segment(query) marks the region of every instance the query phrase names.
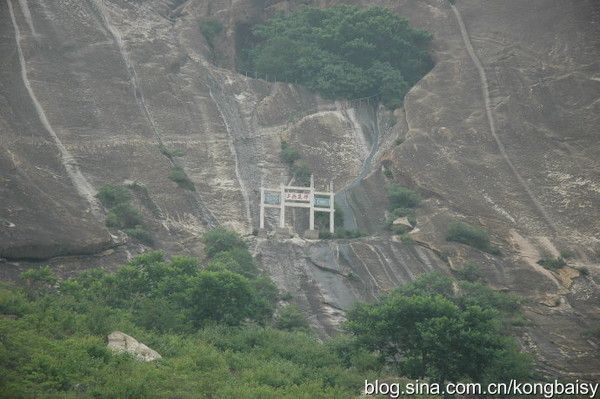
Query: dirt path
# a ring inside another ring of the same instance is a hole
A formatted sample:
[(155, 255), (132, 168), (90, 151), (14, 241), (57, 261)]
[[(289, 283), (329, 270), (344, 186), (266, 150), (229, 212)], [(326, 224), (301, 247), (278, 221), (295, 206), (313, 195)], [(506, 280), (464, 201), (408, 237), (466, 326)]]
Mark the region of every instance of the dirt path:
[(74, 157), (68, 151), (52, 127), (41, 104), (38, 100), (31, 86), (28, 76), (26, 63), (21, 46), (21, 33), (15, 17), (12, 1), (8, 0), (8, 8), (15, 33), (16, 46), (20, 63), (22, 80), (30, 97), (40, 121), (53, 140), (60, 153), (62, 166), (63, 164), (71, 181), (80, 196), (87, 201), (93, 214), (97, 217), (101, 219), (101, 214), (99, 205), (95, 197), (96, 191), (83, 175), (80, 170)]
[(477, 69), (479, 75), (486, 113), (491, 133), (498, 147), (501, 154), (519, 183), (522, 187), (536, 209), (544, 219), (549, 227), (555, 232), (558, 231), (556, 225), (536, 198), (526, 182), (519, 173), (507, 154), (505, 146), (497, 134), (494, 117), (491, 104), (488, 80), (482, 63), (476, 54), (467, 30), (459, 10), (454, 5), (450, 5), (453, 11), (460, 29), (463, 41), (470, 57)]

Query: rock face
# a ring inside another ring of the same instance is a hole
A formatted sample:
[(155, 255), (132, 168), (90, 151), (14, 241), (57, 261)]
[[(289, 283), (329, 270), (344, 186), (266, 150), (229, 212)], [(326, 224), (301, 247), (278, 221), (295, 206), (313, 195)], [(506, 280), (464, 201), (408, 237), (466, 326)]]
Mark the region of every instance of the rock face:
[(132, 355), (137, 359), (141, 361), (148, 362), (160, 359), (163, 357), (158, 353), (144, 344), (139, 342), (131, 336), (119, 331), (115, 331), (108, 335), (108, 348), (113, 351), (123, 353), (128, 353)]
[[(599, 72), (600, 8), (595, 0), (568, 2), (557, 0), (457, 1), (455, 8), (443, 0), (350, 1), (346, 3), (387, 6), (434, 35), (432, 47), (437, 66), (407, 94), (403, 108), (392, 112), (370, 104), (324, 100), (295, 85), (255, 79), (234, 71), (236, 39), (247, 25), (280, 10), (292, 10), (307, 1), (238, 1), (8, 0), (0, 3), (0, 96), (0, 257), (9, 259), (0, 266), (0, 278), (14, 277), (32, 259), (45, 259), (64, 274), (81, 267), (118, 264), (145, 248), (131, 241), (105, 255), (115, 240), (104, 227), (104, 211), (92, 195), (101, 185), (137, 181), (147, 188), (145, 196), (135, 192), (133, 200), (157, 239), (157, 246), (171, 253), (202, 255), (201, 232), (220, 224), (247, 234), (258, 226), (259, 182), (276, 186), (292, 178), (278, 156), (282, 139), (297, 148), (314, 171), (318, 186), (333, 180), (346, 228), (358, 228), (370, 234), (363, 239), (310, 242), (295, 238), (252, 238), (252, 248), (265, 269), (284, 290), (291, 291), (322, 336), (333, 333), (348, 307), (357, 299), (370, 299), (427, 271), (448, 272), (469, 259), (480, 263), (491, 285), (527, 297), (526, 315), (532, 323), (521, 336), (523, 345), (536, 354), (540, 370), (555, 375), (598, 376), (597, 342), (588, 341), (584, 333), (600, 322), (600, 146), (598, 142), (600, 77)], [(424, 196), (411, 244), (398, 242), (384, 230), (387, 204), (382, 163), (395, 182), (417, 188)], [(456, 218), (488, 230), (504, 256), (494, 257), (444, 240), (447, 223)], [(567, 249), (577, 254), (571, 265), (588, 268), (588, 275), (550, 272), (535, 263), (542, 257), (555, 256)], [(211, 50), (198, 29), (199, 20), (217, 19), (226, 27)], [(197, 190), (184, 190), (168, 178), (174, 166), (182, 167)], [(307, 216), (300, 210), (288, 214), (287, 223), (304, 232)], [(277, 215), (267, 212), (267, 227), (274, 231)], [(329, 6), (342, 1), (308, 1), (314, 6)], [(184, 155), (175, 157), (164, 150), (178, 150)]]

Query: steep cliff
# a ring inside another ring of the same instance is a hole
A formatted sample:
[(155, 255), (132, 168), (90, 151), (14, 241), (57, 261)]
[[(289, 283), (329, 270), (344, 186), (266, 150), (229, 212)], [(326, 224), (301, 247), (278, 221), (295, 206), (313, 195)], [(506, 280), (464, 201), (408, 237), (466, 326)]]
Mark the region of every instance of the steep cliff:
[[(93, 195), (104, 184), (142, 183), (148, 193), (133, 196), (157, 242), (156, 246), (172, 253), (203, 254), (199, 234), (219, 224), (248, 234), (257, 226), (259, 182), (276, 185), (290, 176), (278, 156), (282, 139), (292, 143), (310, 164), (320, 185), (333, 179), (347, 227), (364, 229), (370, 236), (358, 240), (314, 241), (248, 237), (263, 269), (311, 315), (311, 325), (324, 336), (333, 332), (353, 300), (367, 299), (434, 269), (448, 273), (469, 258), (483, 264), (487, 279), (498, 289), (517, 292), (527, 298), (526, 315), (532, 322), (521, 339), (538, 356), (540, 368), (551, 374), (598, 375), (597, 344), (583, 334), (600, 323), (600, 187), (598, 138), (600, 77), (599, 52), (600, 7), (591, 0), (568, 4), (555, 0), (490, 2), (459, 0), (454, 8), (445, 0), (362, 2), (387, 6), (433, 34), (434, 69), (407, 94), (404, 107), (393, 112), (362, 102), (326, 101), (296, 85), (259, 79), (235, 71), (235, 49), (247, 26), (276, 12), (299, 8), (301, 1), (160, 1), (91, 0), (85, 1), (8, 0), (0, 4), (0, 52), (4, 67), (0, 71), (0, 238), (1, 276), (11, 278), (36, 258), (69, 273), (83, 267), (112, 267), (145, 247), (104, 227), (105, 212)], [(416, 244), (407, 245), (383, 230), (387, 206), (383, 168), (390, 170), (395, 181), (417, 187), (427, 198), (417, 214)], [(498, 258), (445, 240), (447, 222), (456, 218), (487, 228), (504, 255)], [(566, 250), (577, 254), (570, 267), (552, 273), (535, 262)], [(219, 20), (225, 28), (211, 49), (199, 29), (200, 20)], [(195, 187), (195, 192), (180, 187), (168, 177), (175, 166), (181, 166)], [(303, 224), (301, 212), (290, 215), (289, 223)], [(338, 1), (314, 1), (312, 5), (329, 6)], [(585, 267), (589, 274), (581, 276), (575, 267)]]

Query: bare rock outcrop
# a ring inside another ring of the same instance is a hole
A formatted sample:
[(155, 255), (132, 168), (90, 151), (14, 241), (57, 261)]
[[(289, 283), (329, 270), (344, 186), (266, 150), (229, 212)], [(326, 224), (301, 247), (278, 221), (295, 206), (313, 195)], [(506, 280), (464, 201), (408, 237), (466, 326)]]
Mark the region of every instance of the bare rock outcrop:
[(108, 335), (108, 348), (114, 352), (123, 353), (128, 353), (132, 355), (137, 359), (141, 361), (148, 362), (163, 358), (159, 353), (132, 337), (120, 331), (115, 331)]

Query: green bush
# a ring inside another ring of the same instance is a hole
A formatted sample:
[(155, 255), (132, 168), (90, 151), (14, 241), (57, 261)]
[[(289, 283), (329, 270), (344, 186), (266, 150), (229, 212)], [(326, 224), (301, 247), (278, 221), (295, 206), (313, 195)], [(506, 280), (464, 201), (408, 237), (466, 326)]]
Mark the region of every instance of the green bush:
[(247, 319), (258, 318), (262, 321), (265, 314), (256, 311), (260, 306), (258, 297), (249, 280), (239, 274), (228, 271), (213, 272), (209, 271), (202, 271), (195, 280), (189, 292), (190, 298), (190, 319), (195, 326), (201, 326), (208, 322), (219, 322), (231, 325), (238, 325)]
[(358, 238), (364, 236), (365, 234), (359, 230), (348, 230), (341, 228), (337, 229), (336, 230), (334, 236), (336, 238)]
[(480, 250), (486, 252), (496, 255), (500, 254), (499, 249), (491, 244), (487, 232), (483, 230), (465, 223), (459, 222), (450, 223), (446, 237), (447, 240), (462, 243), (471, 246)]
[(480, 266), (473, 262), (466, 262), (461, 269), (456, 272), (457, 277), (461, 280), (469, 281), (470, 282), (474, 282), (479, 281), (483, 279), (483, 273)]
[[(319, 230), (319, 231), (324, 230), (328, 230), (329, 228), (330, 214), (326, 212), (315, 212), (315, 228)], [(344, 213), (342, 208), (340, 208), (334, 201), (334, 226), (337, 226), (337, 228), (341, 228), (344, 223)]]
[(297, 162), (292, 166), (292, 171), (294, 175), (296, 184), (300, 186), (310, 186), (310, 180), (312, 173), (308, 165), (304, 162)]
[(221, 33), (223, 29), (223, 25), (219, 21), (215, 20), (206, 20), (199, 23), (201, 33), (202, 33), (211, 49), (214, 49), (214, 39)]
[(131, 200), (131, 195), (128, 189), (124, 187), (107, 184), (102, 186), (99, 190), (96, 196), (100, 201), (104, 207), (108, 208), (112, 208), (120, 204), (127, 203)]
[(554, 270), (567, 266), (567, 263), (565, 259), (561, 256), (560, 256), (556, 258), (546, 258), (540, 259), (537, 263), (544, 267), (545, 268), (550, 270)]
[(571, 259), (575, 257), (575, 252), (571, 251), (571, 250), (566, 249), (560, 251), (560, 256), (565, 259)]
[(180, 187), (190, 191), (194, 191), (196, 190), (194, 185), (185, 172), (182, 167), (176, 166), (172, 168), (170, 173), (169, 178), (178, 184)]
[(274, 324), (276, 328), (283, 330), (290, 331), (300, 330), (301, 331), (308, 331), (309, 327), (308, 323), (304, 315), (300, 309), (295, 305), (287, 305), (280, 311), (276, 319)]
[(433, 62), (427, 51), (431, 35), (423, 31), (412, 29), (407, 21), (386, 8), (378, 7), (361, 8), (349, 5), (339, 5), (324, 9), (308, 7), (286, 15), (276, 15), (264, 24), (255, 26), (253, 31), (256, 41), (243, 51), (248, 57), (242, 63), (248, 64), (261, 75), (276, 76), (278, 80), (301, 83), (329, 98), (352, 98), (376, 96), (387, 106), (394, 108), (402, 104), (405, 93), (432, 68)]
[(588, 276), (590, 273), (588, 268), (584, 266), (580, 267), (577, 268), (577, 269), (583, 277), (584, 276)]
[(144, 226), (138, 225), (133, 228), (127, 228), (123, 231), (129, 236), (135, 238), (141, 242), (148, 245), (153, 245), (155, 241), (152, 233), (147, 230)]
[(421, 199), (420, 195), (416, 192), (405, 187), (395, 184), (390, 184), (387, 188), (387, 192), (388, 198), (390, 202), (390, 208), (393, 210), (397, 208), (414, 208), (420, 205)]
[(281, 151), (280, 156), (283, 162), (284, 162), (290, 166), (293, 165), (295, 161), (300, 160), (301, 156), (298, 150), (294, 148), (289, 146), (289, 145), (286, 141), (282, 141), (281, 144)]
[(330, 231), (326, 230), (320, 230), (319, 233), (319, 239), (330, 239), (334, 238), (334, 236)]
[(250, 253), (245, 248), (235, 247), (226, 251), (219, 252), (215, 255), (212, 258), (208, 265), (208, 269), (216, 271), (223, 270), (228, 270), (242, 275), (248, 277), (256, 277), (258, 274), (258, 270)]
[(139, 210), (138, 210), (128, 203), (121, 203), (112, 208), (107, 215), (106, 224), (109, 227), (117, 228), (122, 229), (132, 229), (139, 225), (141, 225), (143, 221), (143, 218)]
[(426, 376), (435, 381), (458, 381), (467, 378), (473, 382), (488, 381), (497, 378), (520, 379), (530, 377), (532, 363), (528, 356), (521, 354), (515, 341), (508, 337), (503, 321), (505, 315), (514, 314), (515, 310), (506, 305), (513, 304), (513, 300), (480, 284), (462, 282), (459, 291), (454, 290), (452, 280), (442, 275), (427, 275), (386, 295), (373, 304), (358, 304), (347, 313), (348, 321), (344, 326), (354, 336), (361, 347), (369, 349), (380, 356), (381, 361), (391, 361), (396, 366), (396, 370), (407, 377), (422, 379)]
[(165, 146), (162, 144), (160, 144), (159, 147), (160, 152), (164, 155), (170, 159), (177, 157), (181, 157), (185, 154), (184, 153), (183, 151), (179, 149), (169, 148)]
[(202, 239), (205, 245), (205, 251), (208, 257), (211, 258), (221, 252), (229, 251), (238, 248), (246, 250), (247, 246), (237, 232), (221, 228), (216, 228), (209, 231), (203, 235)]

